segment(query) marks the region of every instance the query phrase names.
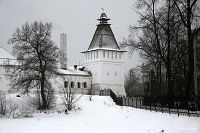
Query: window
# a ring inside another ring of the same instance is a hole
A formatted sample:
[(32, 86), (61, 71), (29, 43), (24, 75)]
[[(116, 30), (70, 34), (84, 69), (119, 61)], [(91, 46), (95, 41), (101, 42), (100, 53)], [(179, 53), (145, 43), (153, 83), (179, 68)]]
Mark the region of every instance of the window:
[(67, 88), (68, 88), (68, 81), (64, 81), (64, 87)]
[(95, 53), (97, 51), (92, 52), (94, 53), (94, 55), (93, 55), (95, 59)]
[(84, 88), (87, 88), (87, 82), (84, 82), (83, 84)]
[(117, 60), (117, 52), (115, 52), (115, 57)]
[(92, 51), (91, 53), (91, 60), (92, 58)]
[(107, 51), (107, 56), (109, 59), (109, 51)]
[(74, 82), (71, 82), (71, 86), (70, 84), (71, 88), (74, 88)]
[(96, 58), (98, 58), (98, 50), (96, 51), (97, 53), (96, 54)]
[(77, 84), (78, 88), (81, 88), (81, 85), (79, 81)]
[(103, 49), (103, 56), (105, 59), (105, 51)]
[(111, 54), (113, 60), (113, 51), (111, 52), (112, 56)]
[(87, 58), (90, 59), (89, 54), (88, 52), (87, 54)]
[(119, 59), (121, 59), (121, 51), (119, 54)]

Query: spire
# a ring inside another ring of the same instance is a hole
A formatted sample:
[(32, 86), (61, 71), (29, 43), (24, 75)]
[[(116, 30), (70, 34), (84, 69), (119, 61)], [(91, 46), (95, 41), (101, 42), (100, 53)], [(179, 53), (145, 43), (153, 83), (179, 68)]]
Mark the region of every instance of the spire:
[(88, 50), (99, 48), (110, 49), (120, 50), (120, 49), (115, 38), (111, 28), (110, 25), (112, 24), (108, 24), (108, 20), (110, 20), (110, 18), (108, 18), (104, 12), (103, 8), (102, 11), (103, 11), (99, 19), (96, 19), (100, 21), (100, 22), (97, 26), (97, 28), (94, 35), (89, 47)]
[(100, 24), (108, 24), (108, 20), (110, 20), (110, 18), (108, 18), (104, 12), (104, 9), (99, 19), (96, 19), (100, 21)]

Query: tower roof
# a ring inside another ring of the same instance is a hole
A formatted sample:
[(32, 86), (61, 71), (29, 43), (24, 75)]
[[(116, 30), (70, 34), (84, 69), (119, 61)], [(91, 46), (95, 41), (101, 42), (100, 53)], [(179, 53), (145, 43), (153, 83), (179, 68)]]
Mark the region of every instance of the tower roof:
[(0, 46), (0, 65), (17, 65), (18, 63), (16, 58), (5, 49), (4, 48)]
[(101, 22), (98, 24), (92, 40), (88, 49), (88, 50), (99, 49), (107, 49), (120, 50), (119, 46), (118, 45), (114, 35), (110, 26), (112, 24), (108, 24), (108, 20), (111, 20), (106, 16), (107, 15), (103, 12), (98, 20)]

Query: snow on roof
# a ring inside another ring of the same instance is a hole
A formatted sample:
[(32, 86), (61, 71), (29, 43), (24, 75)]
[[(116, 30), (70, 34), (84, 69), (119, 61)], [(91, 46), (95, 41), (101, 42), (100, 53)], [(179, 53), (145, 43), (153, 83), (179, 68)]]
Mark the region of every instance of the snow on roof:
[(83, 53), (97, 50), (104, 50), (113, 51), (124, 52), (128, 52), (124, 50), (115, 49), (111, 48), (94, 48), (86, 51), (80, 52)]
[(83, 76), (90, 76), (90, 74), (86, 71), (82, 71), (77, 68), (78, 69), (74, 69), (74, 67), (69, 67), (67, 70), (63, 69), (58, 69), (58, 74), (65, 75), (70, 75)]
[(0, 46), (0, 65), (15, 65), (19, 64), (17, 63), (17, 59), (5, 49), (4, 48)]

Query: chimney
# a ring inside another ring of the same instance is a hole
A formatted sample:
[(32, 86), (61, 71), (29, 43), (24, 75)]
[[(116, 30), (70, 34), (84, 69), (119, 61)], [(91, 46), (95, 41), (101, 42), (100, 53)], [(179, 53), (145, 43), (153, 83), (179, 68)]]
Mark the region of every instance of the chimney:
[(67, 69), (67, 35), (65, 33), (61, 33), (63, 34), (60, 34), (60, 51), (62, 52), (61, 55), (60, 68), (63, 69)]
[(74, 70), (77, 70), (77, 65), (74, 65)]

